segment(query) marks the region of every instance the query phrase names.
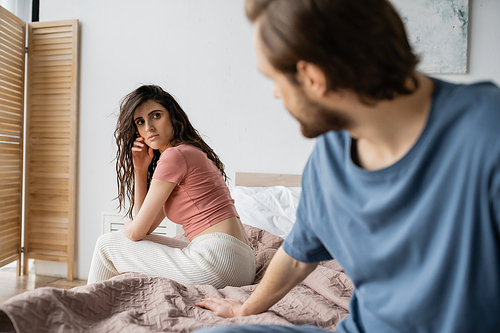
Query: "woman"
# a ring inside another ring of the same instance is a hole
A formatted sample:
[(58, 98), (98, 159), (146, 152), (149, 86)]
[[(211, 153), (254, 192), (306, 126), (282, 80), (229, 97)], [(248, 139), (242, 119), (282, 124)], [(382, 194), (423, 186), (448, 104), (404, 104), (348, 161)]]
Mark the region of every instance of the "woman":
[[(204, 141), (190, 123), (186, 114), (172, 96), (156, 85), (144, 85), (129, 94), (122, 100), (115, 136), (118, 147), (116, 162), (119, 190), (119, 208), (124, 208), (126, 200), (131, 203), (127, 214), (131, 219), (133, 209), (136, 217), (125, 224), (124, 232), (109, 233), (101, 236), (97, 242), (89, 274), (88, 284), (101, 281), (126, 272), (135, 272), (152, 276), (167, 277), (180, 283), (195, 284), (209, 284), (219, 288), (252, 284), (255, 274), (255, 256), (239, 218), (225, 181), (227, 177), (224, 171), (224, 166), (216, 154)], [(189, 242), (151, 234), (166, 216), (172, 221), (182, 225)]]

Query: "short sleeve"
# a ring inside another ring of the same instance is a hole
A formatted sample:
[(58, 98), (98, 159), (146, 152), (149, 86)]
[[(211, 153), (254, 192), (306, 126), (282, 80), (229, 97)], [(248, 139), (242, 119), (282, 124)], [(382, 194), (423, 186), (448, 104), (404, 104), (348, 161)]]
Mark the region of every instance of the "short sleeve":
[(183, 154), (176, 147), (172, 147), (165, 150), (161, 155), (153, 175), (153, 179), (157, 179), (174, 183), (179, 184), (183, 181), (187, 174), (188, 169), (186, 160)]
[(491, 204), (493, 214), (493, 218), (495, 221), (495, 226), (497, 227), (497, 231), (500, 231), (500, 168), (496, 168), (493, 175), (491, 185)]
[(313, 225), (310, 220), (307, 208), (307, 201), (305, 197), (307, 195), (303, 190), (296, 216), (296, 221), (290, 233), (285, 240), (283, 244), (283, 248), (288, 255), (298, 261), (306, 263), (310, 263), (333, 259), (331, 255), (323, 245), (321, 241), (316, 234)]

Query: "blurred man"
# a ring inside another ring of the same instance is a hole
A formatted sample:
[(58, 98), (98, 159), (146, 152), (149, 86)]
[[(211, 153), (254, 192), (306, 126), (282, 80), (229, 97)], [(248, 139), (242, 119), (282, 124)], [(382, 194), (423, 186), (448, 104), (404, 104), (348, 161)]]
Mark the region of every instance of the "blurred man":
[[(258, 69), (274, 81), (274, 92), (300, 124), (303, 136), (318, 139), (303, 174), (302, 196), (293, 229), (271, 262), (263, 280), (243, 305), (235, 300), (211, 298), (197, 303), (223, 317), (244, 316), (264, 312), (313, 271), (320, 260), (337, 259), (355, 285), (350, 304), (350, 315), (337, 325), (337, 332), (500, 332), (500, 89), (488, 82), (469, 85), (457, 85), (430, 78), (414, 70), (418, 60), (410, 48), (401, 19), (387, 0), (246, 0), (246, 12), (255, 27), (254, 43)], [(321, 332), (317, 327), (240, 326), (213, 330), (219, 332)]]

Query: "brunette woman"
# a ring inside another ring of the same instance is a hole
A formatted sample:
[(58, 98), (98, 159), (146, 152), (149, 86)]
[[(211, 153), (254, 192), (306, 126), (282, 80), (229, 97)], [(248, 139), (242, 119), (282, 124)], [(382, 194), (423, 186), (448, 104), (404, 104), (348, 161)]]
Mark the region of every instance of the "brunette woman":
[[(98, 239), (91, 266), (88, 283), (102, 281), (126, 272), (136, 272), (150, 276), (167, 277), (180, 283), (195, 284), (209, 284), (219, 288), (252, 284), (255, 274), (255, 255), (240, 221), (228, 188), (225, 182), (227, 178), (223, 164), (215, 153), (205, 142), (189, 121), (188, 117), (173, 97), (157, 85), (145, 85), (128, 94), (121, 103), (115, 136), (118, 147), (116, 162), (119, 192), (118, 197), (120, 209), (130, 202), (127, 214), (132, 219), (125, 224), (124, 231), (105, 234)], [(182, 225), (189, 242), (151, 234), (166, 216), (174, 223)]]

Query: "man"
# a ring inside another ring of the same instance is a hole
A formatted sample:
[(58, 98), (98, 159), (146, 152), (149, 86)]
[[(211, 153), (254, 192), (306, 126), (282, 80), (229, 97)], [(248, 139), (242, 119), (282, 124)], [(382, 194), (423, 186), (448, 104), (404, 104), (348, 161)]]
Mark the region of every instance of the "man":
[[(456, 85), (429, 78), (414, 70), (418, 61), (411, 51), (401, 19), (387, 0), (246, 0), (247, 17), (255, 24), (254, 44), (259, 69), (274, 81), (274, 93), (300, 123), (303, 135), (310, 138), (317, 137), (316, 146), (303, 173), (303, 188), (295, 226), (269, 265), (264, 278), (250, 297), (242, 304), (234, 300), (212, 298), (197, 303), (223, 317), (244, 316), (264, 312), (315, 269), (317, 262), (334, 258), (340, 263), (355, 285), (350, 304), (350, 315), (337, 325), (337, 332), (500, 332), (500, 90), (492, 84)], [(312, 327), (242, 327), (216, 328), (216, 332), (277, 332), (322, 331)]]

